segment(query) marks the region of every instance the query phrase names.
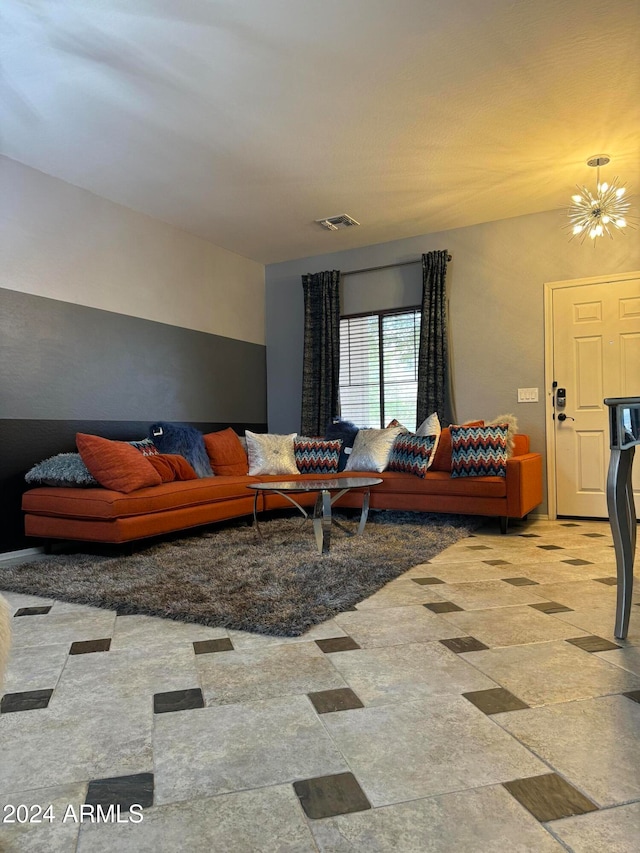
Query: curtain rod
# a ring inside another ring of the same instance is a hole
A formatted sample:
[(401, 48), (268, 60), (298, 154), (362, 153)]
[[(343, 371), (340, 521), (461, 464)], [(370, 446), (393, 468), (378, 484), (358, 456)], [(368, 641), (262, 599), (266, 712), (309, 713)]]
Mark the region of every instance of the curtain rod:
[[(341, 277), (344, 276), (370, 272), (409, 265), (417, 264), (422, 262), (422, 258), (413, 260), (389, 264), (347, 271), (348, 272), (341, 272)], [(447, 262), (451, 262), (452, 258), (452, 255), (447, 255)]]

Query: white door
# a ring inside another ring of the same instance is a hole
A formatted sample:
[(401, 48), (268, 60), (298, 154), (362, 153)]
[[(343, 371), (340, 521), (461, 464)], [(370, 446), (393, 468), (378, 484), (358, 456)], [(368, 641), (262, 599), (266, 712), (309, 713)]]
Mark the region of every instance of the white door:
[[(563, 409), (556, 405), (554, 423), (556, 450), (556, 495), (558, 515), (607, 518), (606, 485), (609, 456), (608, 408), (602, 403), (605, 397), (640, 396), (640, 278), (560, 288), (553, 290), (553, 375), (558, 388), (566, 390), (566, 403)], [(640, 461), (634, 465), (634, 492), (640, 493)], [(563, 412), (567, 419), (559, 418)]]

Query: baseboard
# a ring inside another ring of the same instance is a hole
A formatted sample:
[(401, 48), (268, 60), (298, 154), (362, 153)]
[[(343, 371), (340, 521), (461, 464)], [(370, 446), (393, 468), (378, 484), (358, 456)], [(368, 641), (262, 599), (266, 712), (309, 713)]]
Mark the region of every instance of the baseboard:
[(0, 553), (0, 562), (44, 553), (44, 547), (32, 547), (34, 548), (29, 548)]
[(542, 520), (549, 520), (549, 515), (545, 513), (529, 513), (528, 516), (529, 519)]

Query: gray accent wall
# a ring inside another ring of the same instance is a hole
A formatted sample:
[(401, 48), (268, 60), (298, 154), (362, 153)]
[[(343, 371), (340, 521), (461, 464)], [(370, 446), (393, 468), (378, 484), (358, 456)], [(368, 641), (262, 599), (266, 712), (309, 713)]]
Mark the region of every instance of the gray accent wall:
[(266, 414), (265, 346), (129, 316), (0, 288), (0, 417), (18, 419), (51, 419), (232, 421), (263, 422)]
[[(640, 240), (622, 235), (595, 247), (569, 241), (561, 211), (552, 211), (354, 249), (266, 266), (266, 322), (269, 431), (284, 433), (300, 429), (303, 305), (301, 275), (334, 268), (344, 271), (418, 259), (426, 251), (446, 249), (454, 256), (447, 273), (450, 310), (452, 373), (457, 419), (491, 418), (512, 411), (518, 418), (520, 430), (530, 435), (533, 450), (545, 453), (545, 395), (551, 391), (544, 386), (544, 283), (631, 271), (640, 269)], [(415, 304), (416, 270), (420, 289), (420, 265), (381, 271), (366, 279), (355, 276), (344, 279), (343, 309), (350, 313)], [(539, 387), (540, 403), (517, 404), (517, 387)], [(327, 242), (339, 247), (340, 232), (327, 235)], [(539, 510), (546, 513), (546, 501)]]

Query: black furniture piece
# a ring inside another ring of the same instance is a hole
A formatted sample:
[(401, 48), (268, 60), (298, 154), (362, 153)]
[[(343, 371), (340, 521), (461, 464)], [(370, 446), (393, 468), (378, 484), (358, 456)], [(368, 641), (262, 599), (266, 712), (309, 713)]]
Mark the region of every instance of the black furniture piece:
[(636, 542), (636, 529), (637, 525), (632, 482), (632, 468), (636, 445), (640, 445), (640, 397), (607, 398), (603, 401), (609, 408), (610, 444), (611, 452), (607, 482), (607, 503), (617, 563), (617, 603), (614, 635), (622, 640), (627, 634), (632, 600), (633, 582), (633, 570)]

